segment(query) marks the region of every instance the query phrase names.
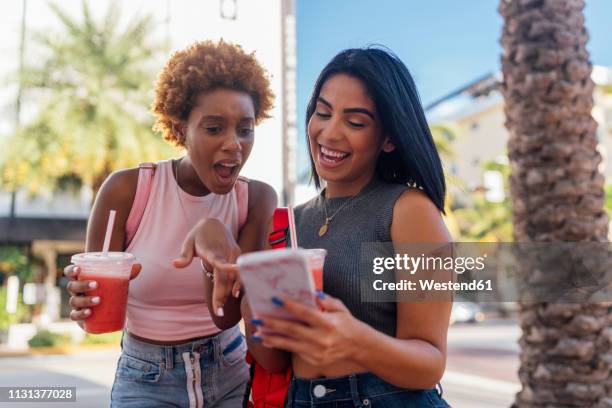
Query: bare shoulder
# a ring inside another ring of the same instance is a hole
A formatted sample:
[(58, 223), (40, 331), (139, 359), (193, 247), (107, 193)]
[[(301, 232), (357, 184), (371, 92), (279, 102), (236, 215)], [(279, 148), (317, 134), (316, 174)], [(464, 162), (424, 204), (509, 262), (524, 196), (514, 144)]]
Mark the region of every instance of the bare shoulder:
[(391, 235), (394, 242), (451, 242), (451, 237), (445, 225), (439, 210), (427, 195), (420, 189), (412, 188), (404, 192), (395, 203), (391, 231)]
[(111, 174), (102, 185), (99, 192), (99, 200), (111, 201), (123, 206), (127, 204), (131, 207), (135, 195), (138, 182), (139, 168), (131, 168), (117, 171)]
[(111, 249), (116, 250), (123, 250), (125, 231), (125, 224), (132, 206), (137, 186), (139, 169), (135, 168), (117, 171), (111, 174), (102, 185), (98, 193), (88, 222), (86, 246), (88, 251), (100, 250), (102, 247), (102, 240), (109, 212), (111, 210), (117, 211), (111, 244)]
[(275, 208), (277, 204), (277, 195), (273, 187), (266, 183), (258, 180), (252, 180), (252, 179), (248, 181), (249, 197), (249, 209), (258, 207), (259, 206), (267, 206), (271, 205)]

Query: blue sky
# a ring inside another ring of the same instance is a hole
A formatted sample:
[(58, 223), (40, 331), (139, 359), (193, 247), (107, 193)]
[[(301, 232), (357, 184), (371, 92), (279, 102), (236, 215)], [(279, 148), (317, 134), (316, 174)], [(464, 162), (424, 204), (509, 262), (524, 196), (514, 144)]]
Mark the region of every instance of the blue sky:
[[(408, 0), (297, 0), (297, 86), (299, 138), (304, 138), (304, 114), (308, 98), (317, 75), (326, 63), (341, 49), (375, 43), (384, 44), (393, 50), (408, 66), (417, 84), (423, 102), (427, 104), (480, 76), (500, 69), (501, 48), (499, 41), (503, 21), (497, 10), (498, 0), (436, 0), (430, 1)], [(586, 24), (591, 36), (588, 46), (593, 64), (612, 66), (612, 49), (609, 45), (612, 39), (612, 0), (588, 0), (585, 12)], [(304, 163), (302, 156), (298, 162)]]

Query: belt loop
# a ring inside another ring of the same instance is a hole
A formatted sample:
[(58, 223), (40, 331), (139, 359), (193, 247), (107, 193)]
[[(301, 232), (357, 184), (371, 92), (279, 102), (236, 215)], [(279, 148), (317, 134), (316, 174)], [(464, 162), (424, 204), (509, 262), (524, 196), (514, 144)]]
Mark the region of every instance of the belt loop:
[(348, 378), (352, 400), (354, 404), (355, 407), (363, 407), (362, 402), (360, 398), (358, 386), (358, 379), (356, 375), (355, 374), (351, 374)]
[[(296, 383), (295, 377), (292, 376), (292, 378), (290, 381), (287, 393), (285, 400), (285, 408), (293, 408), (293, 403), (294, 395), (296, 391), (297, 384)], [(255, 365), (255, 361), (251, 364)]]
[(223, 353), (222, 346), (220, 341), (220, 337), (225, 334), (222, 331), (219, 335), (212, 337), (211, 341), (213, 350), (213, 355), (215, 356), (215, 360), (221, 364)]
[(443, 396), (443, 388), (441, 382), (439, 382), (436, 384), (436, 388), (438, 392), (439, 397), (442, 398)]
[(166, 369), (168, 370), (172, 370), (173, 368), (173, 362), (174, 358), (173, 353), (173, 347), (171, 346), (164, 346), (165, 353), (165, 357)]

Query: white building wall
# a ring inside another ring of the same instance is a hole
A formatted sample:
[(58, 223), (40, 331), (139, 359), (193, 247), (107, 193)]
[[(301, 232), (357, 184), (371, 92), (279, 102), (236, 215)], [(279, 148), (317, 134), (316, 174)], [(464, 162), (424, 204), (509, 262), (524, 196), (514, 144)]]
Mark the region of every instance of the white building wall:
[(461, 133), (453, 143), (455, 159), (451, 161), (450, 167), (453, 174), (463, 181), (469, 190), (481, 184), (483, 172), (482, 165), (486, 162), (506, 153), (506, 146), (508, 138), (508, 132), (504, 126), (505, 116), (503, 110), (503, 105), (500, 104), (478, 114), (460, 119), (458, 123)]
[[(449, 161), (447, 168), (452, 174), (463, 182), (468, 190), (482, 185), (484, 171), (481, 166), (486, 162), (507, 154), (506, 147), (509, 135), (505, 125), (505, 116), (503, 99), (493, 95), (483, 98), (476, 98), (462, 104), (459, 112), (449, 111), (448, 116), (437, 114), (432, 122), (438, 121), (443, 122), (448, 121), (457, 124), (461, 132), (452, 144), (455, 154), (454, 159)], [(612, 95), (603, 88), (612, 84), (612, 68), (594, 66), (593, 79), (597, 85), (594, 94), (594, 105), (592, 113), (598, 124), (597, 136), (600, 142), (598, 148), (602, 155), (603, 159), (600, 169), (609, 182), (612, 177)], [(498, 102), (490, 103), (483, 103), (485, 98)], [(453, 108), (453, 100), (444, 103)], [(435, 108), (442, 112), (445, 107)], [(498, 91), (492, 91), (495, 95)]]

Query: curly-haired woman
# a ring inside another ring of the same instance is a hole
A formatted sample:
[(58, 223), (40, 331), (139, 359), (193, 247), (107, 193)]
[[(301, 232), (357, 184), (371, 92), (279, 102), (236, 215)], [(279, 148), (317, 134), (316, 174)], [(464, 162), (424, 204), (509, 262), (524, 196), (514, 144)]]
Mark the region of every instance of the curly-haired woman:
[[(154, 129), (161, 132), (166, 140), (185, 149), (187, 155), (177, 160), (167, 160), (156, 163), (147, 198), (143, 201), (143, 171), (135, 168), (115, 172), (104, 183), (96, 199), (88, 224), (86, 251), (101, 251), (106, 219), (111, 209), (118, 211), (110, 249), (134, 253), (141, 264), (134, 267), (128, 295), (127, 322), (111, 398), (112, 407), (203, 406), (231, 407), (240, 406), (248, 377), (248, 368), (244, 360), (246, 345), (236, 325), (240, 318), (239, 297), (232, 297), (222, 305), (212, 303), (212, 283), (202, 272), (202, 267), (211, 271), (233, 262), (239, 253), (261, 249), (276, 201), (274, 190), (264, 183), (239, 179), (239, 172), (249, 156), (254, 140), (254, 126), (269, 115), (273, 99), (267, 74), (252, 54), (247, 54), (238, 46), (207, 41), (196, 43), (172, 55), (159, 76), (152, 110), (157, 119)], [(72, 319), (81, 323), (103, 299), (87, 296), (87, 290), (96, 287), (96, 282), (77, 279), (80, 269), (70, 264), (64, 273), (72, 279), (68, 287), (71, 294)], [(191, 258), (173, 259), (186, 251), (181, 246), (190, 229), (199, 222), (205, 235), (197, 240), (210, 252), (199, 262), (191, 264)]]

